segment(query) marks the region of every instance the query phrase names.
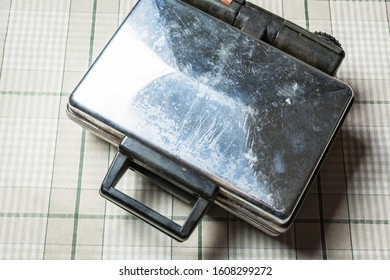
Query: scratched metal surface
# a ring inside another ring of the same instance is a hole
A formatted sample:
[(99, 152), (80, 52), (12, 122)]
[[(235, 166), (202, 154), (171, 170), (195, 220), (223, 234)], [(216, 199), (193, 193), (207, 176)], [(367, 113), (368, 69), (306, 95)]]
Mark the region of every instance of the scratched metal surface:
[(121, 132), (141, 140), (150, 146), (158, 148), (163, 154), (176, 158), (183, 168), (194, 168), (214, 179), (223, 188), (252, 201), (260, 208), (268, 209), (282, 221), (289, 217), (306, 187), (350, 100), (352, 93), (347, 85), (299, 62), (273, 48), (237, 32), (232, 28), (176, 1), (142, 0), (138, 4), (72, 95), (70, 103)]

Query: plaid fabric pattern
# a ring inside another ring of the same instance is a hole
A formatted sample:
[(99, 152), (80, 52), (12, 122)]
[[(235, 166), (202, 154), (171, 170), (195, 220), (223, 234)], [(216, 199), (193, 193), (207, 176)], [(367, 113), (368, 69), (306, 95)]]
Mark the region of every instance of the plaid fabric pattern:
[[(347, 55), (337, 76), (350, 84), (355, 91), (357, 100), (341, 131), (296, 220), (288, 232), (278, 237), (269, 237), (252, 226), (216, 206), (212, 208), (187, 242), (180, 244), (100, 197), (97, 190), (117, 149), (68, 121), (65, 111), (68, 96), (114, 32), (136, 2), (132, 0), (0, 0), (0, 255), (0, 259), (390, 259), (390, 103), (390, 2), (386, 0), (355, 1), (351, 0), (251, 0), (259, 5), (313, 31), (318, 30), (333, 34), (342, 43)], [(129, 172), (117, 187), (181, 224), (190, 210), (189, 206), (167, 194), (141, 177)]]

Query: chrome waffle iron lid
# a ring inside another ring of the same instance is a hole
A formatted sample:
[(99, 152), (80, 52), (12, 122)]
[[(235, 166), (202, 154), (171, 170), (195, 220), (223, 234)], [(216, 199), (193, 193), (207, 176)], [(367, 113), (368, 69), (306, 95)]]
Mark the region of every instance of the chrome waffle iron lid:
[[(140, 0), (69, 98), (68, 113), (72, 118), (119, 147), (119, 152), (106, 178), (102, 188), (102, 194), (119, 205), (178, 239), (185, 240), (213, 201), (269, 233), (277, 234), (287, 229), (328, 150), (353, 100), (353, 93), (348, 85), (266, 43), (251, 37), (231, 26), (177, 0)], [(168, 220), (158, 221), (162, 217), (139, 204), (127, 206), (135, 201), (121, 194), (107, 192), (115, 189), (115, 183), (129, 166), (152, 178), (156, 176), (162, 185), (170, 185), (170, 192), (187, 193), (196, 197), (195, 221), (181, 227)]]

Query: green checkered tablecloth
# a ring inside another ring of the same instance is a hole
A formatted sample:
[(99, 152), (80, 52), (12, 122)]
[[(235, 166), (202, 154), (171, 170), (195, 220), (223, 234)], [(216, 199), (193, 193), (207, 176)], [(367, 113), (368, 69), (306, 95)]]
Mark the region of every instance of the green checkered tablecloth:
[[(136, 1), (124, 0), (0, 0), (0, 259), (390, 259), (390, 4), (389, 0), (265, 0), (251, 1), (313, 31), (318, 30), (333, 34), (343, 45), (347, 56), (337, 76), (350, 84), (355, 91), (357, 100), (334, 145), (294, 224), (288, 232), (278, 237), (270, 237), (218, 207), (212, 208), (189, 240), (183, 243), (176, 242), (100, 197), (98, 190), (116, 149), (68, 120), (64, 112), (68, 96)], [(178, 221), (183, 221), (190, 208), (129, 171), (121, 186), (138, 199)]]

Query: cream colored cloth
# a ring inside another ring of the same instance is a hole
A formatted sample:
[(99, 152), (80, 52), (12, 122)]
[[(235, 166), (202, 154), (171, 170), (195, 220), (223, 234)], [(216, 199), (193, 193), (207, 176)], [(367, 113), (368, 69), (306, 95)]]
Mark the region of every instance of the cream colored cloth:
[[(351, 85), (356, 94), (356, 101), (332, 149), (295, 222), (288, 232), (276, 238), (268, 236), (241, 220), (214, 206), (189, 240), (180, 244), (98, 196), (98, 189), (116, 150), (108, 144), (85, 131), (66, 117), (65, 110), (68, 96), (136, 1), (116, 0), (0, 0), (0, 259), (390, 259), (390, 17), (390, 1), (294, 0), (274, 0), (250, 1), (313, 31), (323, 31), (334, 35), (342, 43), (347, 55), (337, 76)], [(189, 207), (161, 191), (147, 181), (129, 172), (121, 187), (160, 212), (180, 222), (186, 217)]]

